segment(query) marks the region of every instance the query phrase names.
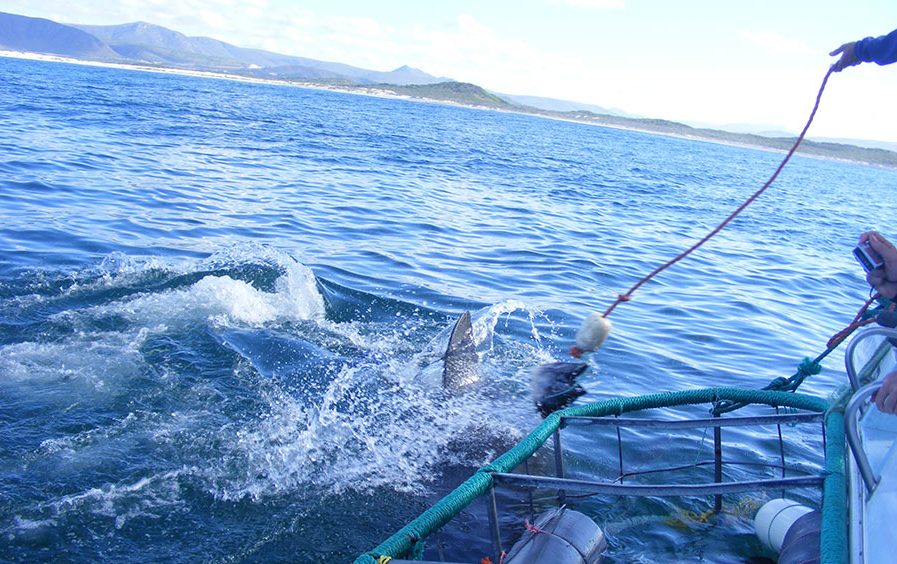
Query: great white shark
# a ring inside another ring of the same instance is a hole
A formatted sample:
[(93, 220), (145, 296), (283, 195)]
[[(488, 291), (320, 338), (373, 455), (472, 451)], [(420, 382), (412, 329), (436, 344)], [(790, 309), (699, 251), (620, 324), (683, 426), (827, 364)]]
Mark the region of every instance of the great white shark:
[[(557, 410), (568, 406), (578, 397), (586, 393), (585, 389), (576, 382), (576, 378), (588, 369), (588, 364), (580, 362), (553, 362), (536, 367), (532, 373), (531, 388), (532, 400), (543, 417)], [(478, 364), (479, 360), (474, 339), (470, 311), (465, 311), (456, 322), (452, 330), (443, 360), (442, 386), (449, 394), (457, 394), (477, 384), (482, 380)]]

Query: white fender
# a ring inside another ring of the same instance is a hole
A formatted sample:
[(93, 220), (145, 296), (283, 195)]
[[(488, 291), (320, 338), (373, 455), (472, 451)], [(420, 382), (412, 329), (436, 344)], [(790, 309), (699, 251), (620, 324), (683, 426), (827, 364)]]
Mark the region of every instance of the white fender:
[(761, 507), (754, 520), (755, 529), (758, 536), (763, 544), (777, 553), (781, 551), (783, 542), (788, 531), (799, 518), (808, 513), (812, 512), (812, 509), (797, 502), (781, 498), (777, 498), (768, 502)]

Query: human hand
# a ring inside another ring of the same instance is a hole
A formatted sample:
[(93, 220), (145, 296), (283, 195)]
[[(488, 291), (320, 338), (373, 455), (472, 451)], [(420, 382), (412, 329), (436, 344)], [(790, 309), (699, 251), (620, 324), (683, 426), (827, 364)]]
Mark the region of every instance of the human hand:
[(892, 371), (883, 378), (881, 387), (874, 394), (872, 398), (875, 404), (881, 412), (886, 413), (897, 414), (897, 371)]
[(866, 279), (881, 295), (889, 299), (897, 298), (897, 248), (889, 241), (876, 231), (870, 231), (862, 234), (859, 239), (859, 243), (868, 242), (872, 249), (883, 259), (884, 266), (868, 272)]
[(856, 56), (855, 51), (856, 42), (850, 42), (842, 45), (835, 50), (830, 52), (830, 56), (841, 55), (840, 59), (832, 65), (832, 70), (835, 72), (839, 72), (844, 69), (851, 66), (858, 65), (860, 62)]

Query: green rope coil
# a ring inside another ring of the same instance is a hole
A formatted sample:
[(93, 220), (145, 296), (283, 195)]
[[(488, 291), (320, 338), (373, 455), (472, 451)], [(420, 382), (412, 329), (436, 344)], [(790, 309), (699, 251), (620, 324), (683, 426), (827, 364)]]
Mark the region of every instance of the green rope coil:
[[(775, 378), (762, 389), (768, 391), (792, 392), (796, 391), (806, 378), (820, 373), (822, 368), (819, 361), (830, 353), (832, 349), (826, 351), (815, 359), (804, 358), (798, 367), (796, 373), (789, 378), (779, 377)], [(746, 406), (750, 402), (738, 402), (730, 400), (723, 400), (714, 403), (711, 413), (714, 415), (718, 415), (731, 412)]]
[[(762, 389), (791, 392), (796, 391), (807, 377), (821, 373), (821, 361), (833, 351), (839, 345), (835, 344), (829, 347), (814, 359), (805, 358), (800, 364), (796, 372), (790, 378), (778, 377), (774, 379)], [(880, 313), (890, 310), (895, 302), (880, 296), (876, 299), (877, 307), (864, 311), (860, 318), (866, 320), (877, 317)], [(731, 412), (741, 408), (748, 404), (742, 402), (722, 401), (715, 404), (711, 411), (715, 415)]]
[(817, 361), (806, 358), (801, 362), (798, 368), (798, 373), (805, 377), (818, 374), (821, 372), (822, 367)]
[(842, 564), (848, 562), (847, 485), (845, 470), (845, 437), (843, 412), (833, 410), (827, 413), (825, 420), (826, 438), (825, 458), (826, 462), (825, 470), (826, 474), (823, 487), (822, 518), (820, 545), (821, 564)]

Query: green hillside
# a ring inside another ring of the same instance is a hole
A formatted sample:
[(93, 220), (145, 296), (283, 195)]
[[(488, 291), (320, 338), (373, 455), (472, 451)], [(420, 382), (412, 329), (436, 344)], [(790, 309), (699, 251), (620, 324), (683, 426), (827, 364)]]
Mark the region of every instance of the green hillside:
[(377, 90), (418, 98), (437, 101), (446, 101), (466, 105), (494, 108), (511, 109), (516, 108), (512, 104), (478, 86), (468, 83), (450, 81), (433, 84), (402, 85), (380, 84), (370, 87)]
[[(553, 112), (537, 110), (529, 108), (527, 112), (553, 117), (594, 124), (633, 129), (642, 131), (700, 139), (715, 142), (735, 144), (786, 151), (790, 149), (797, 137), (769, 137), (752, 134), (735, 133), (718, 130), (691, 127), (687, 125), (671, 121), (655, 119), (642, 119), (596, 114), (584, 111), (572, 112)], [(897, 167), (897, 152), (881, 149), (860, 147), (847, 144), (804, 140), (796, 153), (827, 158), (840, 159), (891, 167)]]

